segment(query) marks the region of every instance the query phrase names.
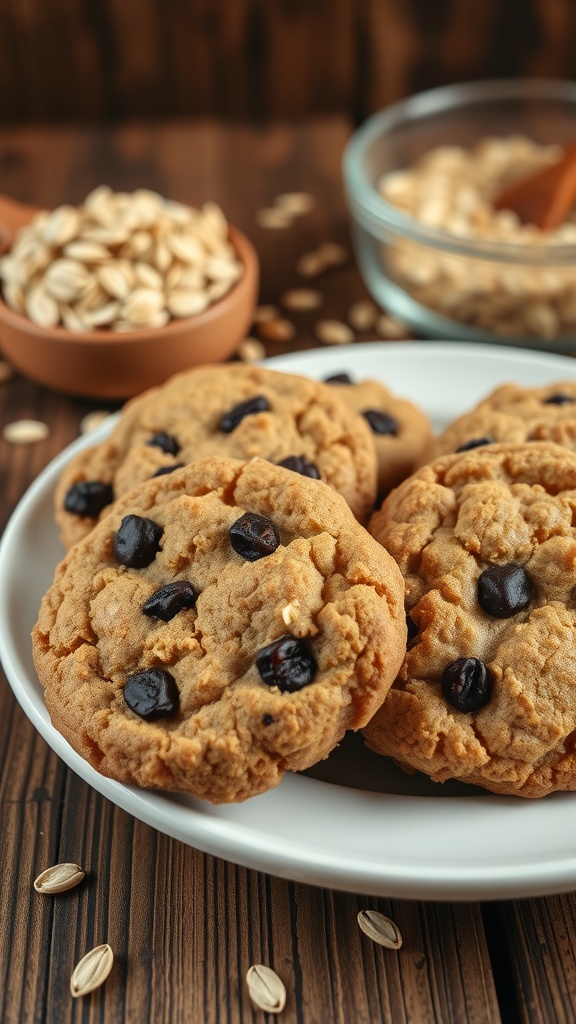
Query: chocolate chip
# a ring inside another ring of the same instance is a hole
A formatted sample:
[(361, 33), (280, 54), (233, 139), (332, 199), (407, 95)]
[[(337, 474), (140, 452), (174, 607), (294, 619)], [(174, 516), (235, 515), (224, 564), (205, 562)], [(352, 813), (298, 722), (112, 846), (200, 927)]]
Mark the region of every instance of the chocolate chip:
[(276, 686), (283, 692), (295, 692), (312, 682), (317, 670), (317, 663), (306, 641), (295, 637), (290, 634), (286, 634), (259, 651), (256, 656), (255, 662), (261, 677), (264, 682), (271, 686)]
[(542, 400), (544, 405), (545, 404), (562, 405), (566, 404), (570, 404), (574, 403), (575, 399), (569, 395), (562, 393), (558, 392), (553, 394)]
[(184, 579), (167, 584), (156, 591), (147, 599), (142, 607), (142, 611), (145, 615), (165, 621), (170, 621), (177, 613), (186, 608), (194, 608), (198, 595), (192, 584)]
[(495, 439), (489, 436), (483, 436), (485, 437), (474, 438), (467, 442), (466, 442), (456, 449), (457, 453), (463, 452), (487, 445), (495, 443)]
[(64, 505), (65, 510), (76, 515), (94, 517), (98, 516), (104, 507), (112, 503), (114, 497), (112, 485), (96, 480), (94, 481), (81, 481), (71, 486), (66, 495)]
[(120, 563), (129, 567), (140, 568), (147, 566), (153, 561), (158, 550), (163, 531), (161, 527), (152, 520), (135, 515), (128, 515), (123, 518), (114, 540), (114, 554)]
[(172, 465), (163, 466), (156, 470), (150, 479), (158, 477), (169, 474), (180, 468), (183, 468), (185, 464), (183, 463), (176, 463)]
[(155, 432), (147, 443), (148, 446), (158, 447), (166, 453), (176, 456), (180, 450), (180, 445), (174, 436), (165, 432)]
[(278, 463), (278, 465), (293, 471), (301, 475), (316, 479), (320, 479), (320, 473), (316, 465), (309, 460), (303, 455), (294, 455), (286, 458)]
[(419, 627), (414, 621), (409, 614), (406, 615), (407, 633), (407, 639), (408, 643), (415, 639), (419, 632)]
[(324, 382), (328, 384), (337, 384), (352, 385), (353, 381), (348, 373), (338, 373), (324, 378)]
[(220, 424), (220, 429), (225, 433), (231, 433), (246, 416), (260, 412), (269, 410), (270, 406), (268, 400), (263, 396), (257, 396), (238, 404), (222, 417)]
[(267, 713), (265, 713), (262, 719), (262, 724), (266, 726), (268, 726), (275, 723), (275, 720), (271, 714)]
[(492, 680), (487, 666), (481, 661), (475, 658), (460, 658), (448, 665), (444, 670), (441, 681), (443, 697), (454, 707), (461, 712), (467, 713), (475, 711), (486, 705), (490, 699), (491, 693)]
[(151, 668), (128, 676), (124, 689), (124, 699), (131, 710), (147, 721), (153, 721), (174, 715), (179, 710), (179, 692), (173, 676), (167, 670), (156, 668)]
[(281, 542), (279, 532), (273, 521), (264, 516), (254, 513), (246, 513), (229, 528), (230, 541), (234, 550), (248, 561), (254, 561), (273, 553)]
[(369, 424), (373, 432), (378, 435), (385, 436), (395, 436), (398, 434), (399, 424), (394, 418), (378, 410), (372, 409), (368, 409), (361, 412)]
[(523, 566), (515, 563), (510, 563), (503, 565), (494, 565), (482, 572), (478, 580), (477, 591), (478, 601), (483, 610), (493, 617), (500, 618), (508, 618), (525, 609), (532, 600), (534, 592), (533, 583)]

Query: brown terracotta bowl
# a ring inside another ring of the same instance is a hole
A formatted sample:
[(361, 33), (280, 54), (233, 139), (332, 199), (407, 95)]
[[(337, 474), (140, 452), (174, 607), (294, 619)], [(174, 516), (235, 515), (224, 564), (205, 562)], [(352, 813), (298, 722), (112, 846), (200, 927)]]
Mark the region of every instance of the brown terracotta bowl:
[[(42, 328), (10, 309), (4, 302), (0, 292), (0, 347), (10, 363), (28, 377), (52, 389), (86, 397), (111, 398), (127, 398), (165, 380), (174, 373), (202, 363), (224, 360), (234, 352), (252, 322), (258, 289), (259, 273), (258, 259), (252, 244), (238, 229), (229, 226), (230, 239), (245, 269), (242, 277), (224, 297), (196, 316), (173, 320), (161, 328), (142, 329), (122, 334), (102, 329), (78, 334), (62, 327)], [(32, 219), (37, 210), (0, 195), (0, 251), (8, 249), (17, 230)]]

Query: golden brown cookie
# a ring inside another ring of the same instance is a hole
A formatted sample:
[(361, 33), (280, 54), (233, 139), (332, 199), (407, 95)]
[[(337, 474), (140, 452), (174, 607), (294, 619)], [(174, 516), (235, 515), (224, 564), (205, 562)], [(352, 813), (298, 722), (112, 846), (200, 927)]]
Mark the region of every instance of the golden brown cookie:
[(350, 378), (345, 382), (347, 375), (341, 374), (327, 381), (350, 407), (365, 418), (371, 430), (377, 457), (378, 469), (378, 491), (381, 498), (432, 457), (434, 444), (431, 424), (423, 412), (410, 401), (393, 395), (383, 384), (375, 380), (365, 380), (355, 383)]
[(401, 671), (385, 702), (363, 733), (369, 747), (441, 782), (451, 777), (483, 786), (491, 791), (537, 798), (555, 790), (576, 790), (576, 454), (555, 444), (539, 443), (490, 445), (435, 460), (394, 491), (371, 521), (370, 532), (395, 558), (405, 578), (409, 644)]
[(58, 569), (33, 632), (34, 658), (53, 724), (85, 759), (106, 776), (146, 787), (185, 791), (213, 802), (241, 801), (278, 784), (285, 770), (301, 770), (326, 757), (347, 731), (365, 725), (383, 700), (403, 659), (406, 637), (402, 578), (393, 560), (356, 521), (343, 498), (325, 484), (258, 459), (246, 463), (213, 457), (143, 484), (119, 500), (85, 539), (74, 546)]
[(65, 547), (86, 536), (106, 506), (144, 480), (184, 464), (216, 454), (233, 458), (263, 457), (277, 464), (289, 460), (290, 469), (320, 478), (344, 496), (358, 520), (364, 523), (373, 507), (376, 491), (376, 460), (369, 428), (326, 384), (244, 363), (201, 367), (173, 377), (163, 386), (152, 389), (127, 404), (110, 438), (97, 446), (80, 452), (65, 468), (56, 492), (56, 517)]
[(441, 455), (500, 442), (551, 441), (576, 450), (576, 381), (561, 381), (537, 388), (524, 388), (512, 383), (500, 386), (479, 403), (474, 409), (456, 418), (436, 440), (436, 454)]

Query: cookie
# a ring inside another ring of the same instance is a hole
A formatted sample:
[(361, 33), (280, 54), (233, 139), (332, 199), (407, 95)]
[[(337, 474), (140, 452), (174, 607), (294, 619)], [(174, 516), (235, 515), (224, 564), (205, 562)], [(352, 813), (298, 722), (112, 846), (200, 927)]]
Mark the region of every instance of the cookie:
[(576, 381), (562, 381), (537, 388), (524, 388), (514, 384), (500, 386), (479, 403), (475, 408), (459, 417), (436, 439), (436, 454), (440, 455), (501, 442), (551, 441), (576, 450)]
[(431, 425), (424, 413), (410, 401), (393, 395), (384, 385), (375, 380), (364, 380), (355, 384), (345, 373), (326, 380), (350, 407), (365, 418), (371, 430), (377, 457), (378, 471), (378, 493), (382, 497), (433, 456), (433, 435)]
[(539, 797), (556, 790), (576, 790), (576, 454), (555, 444), (539, 442), (527, 444), (496, 444), (438, 458), (394, 491), (371, 521), (370, 532), (394, 556), (405, 578), (409, 644), (402, 668), (385, 702), (363, 734), (369, 747), (439, 781), (453, 778), (477, 784), (496, 793)]
[(240, 801), (278, 785), (285, 770), (301, 770), (326, 757), (347, 731), (365, 725), (383, 700), (403, 660), (406, 638), (402, 578), (393, 560), (354, 518), (343, 498), (325, 484), (258, 459), (246, 463), (213, 457), (143, 484), (119, 500), (86, 538), (72, 548), (57, 571), (33, 632), (34, 659), (53, 724), (98, 771), (115, 779), (148, 787), (183, 791), (213, 802)]
[(56, 517), (65, 547), (84, 537), (111, 502), (154, 474), (169, 472), (180, 465), (216, 454), (233, 458), (263, 457), (309, 476), (320, 478), (344, 496), (358, 520), (364, 523), (373, 507), (376, 491), (376, 460), (369, 428), (327, 385), (294, 375), (285, 374), (252, 365), (230, 364), (203, 367), (183, 373), (127, 403), (110, 438), (94, 448), (79, 453), (65, 469), (56, 492)]

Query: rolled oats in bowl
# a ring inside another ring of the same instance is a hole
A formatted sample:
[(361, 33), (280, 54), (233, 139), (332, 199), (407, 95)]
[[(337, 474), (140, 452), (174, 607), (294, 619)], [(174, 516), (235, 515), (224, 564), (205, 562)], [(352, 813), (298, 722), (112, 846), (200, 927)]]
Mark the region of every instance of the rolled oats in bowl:
[(495, 199), (513, 183), (557, 162), (576, 133), (576, 87), (575, 83), (513, 80), (453, 86), (418, 95), (374, 115), (352, 136), (344, 157), (344, 176), (352, 220), (357, 261), (366, 283), (376, 301), (410, 326), (415, 336), (484, 342), (489, 341), (571, 352), (576, 346), (576, 207), (555, 230), (545, 230), (521, 221), (511, 209), (496, 209)]
[(165, 198), (147, 188), (128, 193), (117, 193), (102, 185), (90, 193), (79, 207), (65, 204), (49, 212), (40, 210), (18, 233), (9, 252), (0, 260), (0, 280), (4, 301), (13, 310), (43, 328), (61, 326), (75, 332), (86, 332), (101, 328), (121, 332), (162, 327), (172, 319), (189, 317), (200, 313), (224, 296), (243, 274), (243, 265), (229, 239), (228, 222), (216, 203), (206, 202), (199, 210)]

